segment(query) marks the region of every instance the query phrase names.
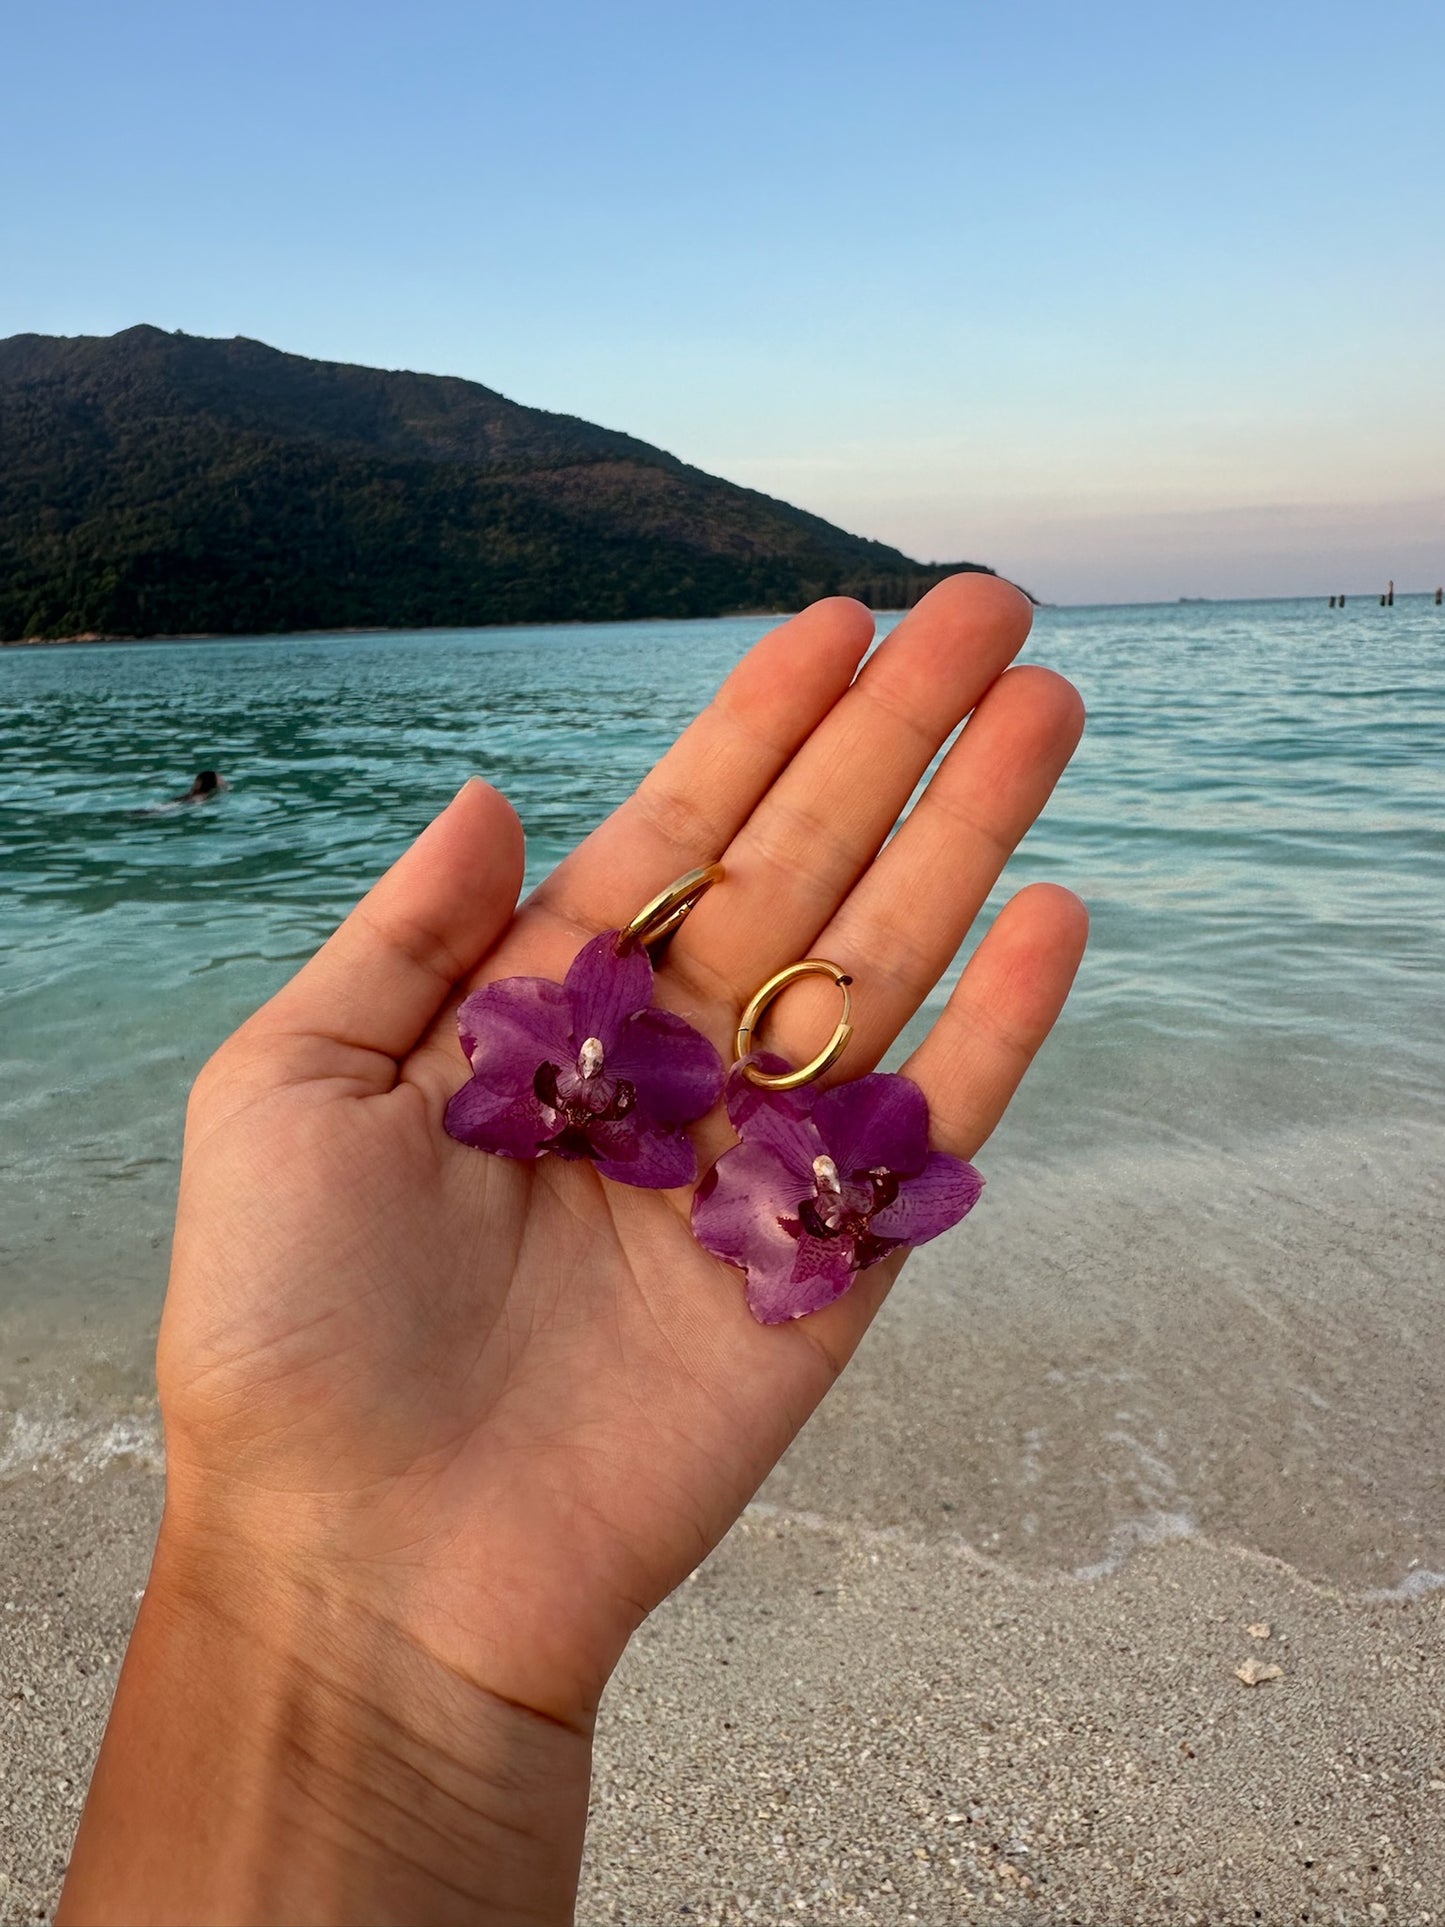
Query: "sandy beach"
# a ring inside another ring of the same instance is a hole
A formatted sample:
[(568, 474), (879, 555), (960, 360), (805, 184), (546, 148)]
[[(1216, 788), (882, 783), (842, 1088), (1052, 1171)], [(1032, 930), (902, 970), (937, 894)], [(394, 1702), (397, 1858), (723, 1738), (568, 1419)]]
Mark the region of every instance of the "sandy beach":
[[(771, 1921), (1086, 1923), (1094, 1927), (1273, 1922), (1432, 1923), (1445, 1919), (1445, 1607), (1439, 1595), (1350, 1598), (1272, 1559), (1193, 1537), (1142, 1549), (1118, 1570), (1092, 1579), (1026, 1574), (982, 1557), (957, 1538), (792, 1513), (765, 1496), (639, 1636), (607, 1695), (598, 1735), (593, 1823), (578, 1916), (580, 1922)], [(0, 1537), (8, 1549), (3, 1611), (3, 1919), (37, 1922), (52, 1909), (159, 1518), (162, 1482), (155, 1416), (141, 1406), (26, 1463), (14, 1450), (0, 1497)], [(1252, 1666), (1280, 1673), (1246, 1685)]]

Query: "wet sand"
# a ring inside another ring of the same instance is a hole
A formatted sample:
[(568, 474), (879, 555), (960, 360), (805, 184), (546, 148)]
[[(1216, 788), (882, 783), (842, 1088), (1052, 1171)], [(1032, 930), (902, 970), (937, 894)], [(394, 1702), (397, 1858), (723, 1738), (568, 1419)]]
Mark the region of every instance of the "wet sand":
[(866, 1525), (897, 1524), (922, 1540), (951, 1536), (1032, 1575), (1098, 1573), (1121, 1564), (1143, 1545), (1196, 1534), (1282, 1559), (1311, 1579), (1362, 1594), (1445, 1583), (1445, 1131), (1417, 1127), (1294, 1136), (1236, 1152), (1121, 1154), (1002, 1170), (961, 1232), (916, 1254), (854, 1366), (774, 1476), (766, 1496), (790, 1508)]
[[(724, 1546), (642, 1631), (606, 1699), (598, 1737), (595, 1809), (580, 1921), (1074, 1922), (1090, 1927), (1279, 1922), (1445, 1924), (1445, 1309), (1437, 1281), (1445, 1224), (1437, 1134), (1411, 1126), (1403, 1159), (1398, 1135), (1287, 1141), (1272, 1152), (1086, 1160), (1005, 1170), (963, 1232), (917, 1256), (852, 1367)], [(53, 1904), (159, 1517), (162, 1458), (148, 1372), (157, 1291), (133, 1289), (78, 1309), (62, 1289), (0, 1315), (0, 1544), (5, 1547), (0, 1622), (0, 1920), (40, 1920)], [(1281, 1671), (1250, 1686), (1237, 1676), (1251, 1662)]]
[[(768, 1501), (757, 1503), (711, 1560), (645, 1626), (607, 1695), (598, 1736), (594, 1815), (578, 1918), (583, 1922), (770, 1921), (1089, 1923), (1094, 1927), (1294, 1922), (1445, 1922), (1445, 1601), (1440, 1594), (1368, 1599), (1309, 1582), (1283, 1563), (1193, 1537), (1139, 1550), (1117, 1570), (1091, 1579), (1021, 1571), (981, 1557), (959, 1539), (791, 1513)], [(0, 1732), (4, 1754), (0, 1919), (41, 1920), (53, 1905), (159, 1517), (161, 1482), (153, 1417), (141, 1408), (26, 1461), (14, 1451), (0, 1494), (0, 1542), (8, 1549), (0, 1619)], [(1250, 1687), (1237, 1674), (1252, 1661), (1281, 1673)]]

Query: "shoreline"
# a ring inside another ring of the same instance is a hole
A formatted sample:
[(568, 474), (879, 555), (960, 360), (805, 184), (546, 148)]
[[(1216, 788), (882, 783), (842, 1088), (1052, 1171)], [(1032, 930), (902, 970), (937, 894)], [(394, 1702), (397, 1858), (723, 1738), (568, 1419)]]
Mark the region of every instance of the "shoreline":
[[(504, 631), (561, 628), (586, 629), (652, 623), (701, 623), (743, 620), (783, 621), (798, 612), (794, 610), (739, 610), (712, 616), (682, 616), (567, 618), (552, 622), (455, 624), (396, 627), (383, 625), (245, 632), (192, 632), (139, 636), (90, 632), (61, 637), (34, 637), (0, 639), (0, 648), (24, 649), (85, 646), (143, 645), (194, 642), (233, 642), (276, 641), (303, 638), (491, 633)], [(872, 610), (873, 615), (901, 615), (904, 611)]]
[[(1211, 1154), (1185, 1149), (1033, 1152), (999, 1142), (984, 1206), (957, 1232), (914, 1256), (849, 1370), (770, 1478), (761, 1497), (795, 1516), (820, 1516), (860, 1530), (889, 1524), (928, 1544), (964, 1543), (1031, 1578), (1108, 1575), (1154, 1544), (1194, 1538), (1256, 1550), (1345, 1595), (1388, 1597), (1432, 1585), (1445, 1566), (1445, 1311), (1437, 1286), (1445, 1218), (1445, 1128), (1416, 1119), (1347, 1134), (1304, 1132)], [(151, 1361), (164, 1286), (173, 1174), (154, 1171), (155, 1183), (59, 1195), (67, 1246), (111, 1252), (105, 1289), (37, 1231), (9, 1253), (10, 1293), (0, 1317), (0, 1476), (42, 1457), (59, 1472), (90, 1464), (135, 1423), (157, 1431)], [(1349, 1185), (1322, 1199), (1318, 1173), (1349, 1169)], [(116, 1213), (121, 1200), (139, 1212), (129, 1227)]]
[[(735, 620), (785, 621), (799, 612), (795, 609), (740, 609), (709, 615), (666, 615), (615, 617), (572, 617), (527, 622), (424, 625), (372, 625), (238, 632), (182, 632), (140, 636), (90, 632), (60, 637), (0, 638), (0, 649), (28, 649), (102, 645), (260, 641), (296, 638), (491, 633), (512, 630), (585, 629), (646, 624), (702, 624)], [(1059, 603), (1036, 597), (1022, 589), (1036, 610), (1059, 614), (1156, 609), (1177, 613), (1181, 608), (1330, 603), (1327, 593), (1311, 591), (1291, 595), (1232, 597), (1180, 597), (1133, 602)], [(1417, 600), (1433, 602), (1435, 590), (1396, 591), (1395, 604)], [(1366, 608), (1376, 606), (1377, 590), (1346, 591), (1351, 600)], [(876, 617), (902, 617), (908, 610), (870, 607), (869, 612)], [(997, 571), (981, 568), (968, 572), (997, 576)]]
[[(716, 1553), (641, 1629), (603, 1701), (578, 1922), (805, 1920), (1152, 1927), (1165, 1917), (1208, 1927), (1309, 1916), (1368, 1927), (1379, 1919), (1428, 1927), (1445, 1884), (1445, 1793), (1439, 1707), (1445, 1700), (1445, 1600), (1366, 1601), (1309, 1582), (1281, 1562), (1199, 1538), (1143, 1549), (1117, 1574), (1063, 1583), (1020, 1574), (969, 1549), (754, 1503)], [(5, 1630), (4, 1919), (49, 1919), (159, 1521), (162, 1480), (154, 1462), (123, 1449), (87, 1474), (51, 1466), (0, 1479), (0, 1521), (28, 1583), (0, 1601)], [(1252, 1687), (1238, 1676), (1252, 1659), (1282, 1672)]]

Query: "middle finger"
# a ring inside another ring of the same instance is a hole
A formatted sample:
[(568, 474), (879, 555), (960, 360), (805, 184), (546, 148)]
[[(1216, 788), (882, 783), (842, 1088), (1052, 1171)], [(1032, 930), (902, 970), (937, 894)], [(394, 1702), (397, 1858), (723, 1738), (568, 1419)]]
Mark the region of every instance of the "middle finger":
[(790, 763), (723, 854), (728, 884), (703, 899), (673, 942), (669, 963), (683, 978), (726, 1003), (744, 1002), (763, 977), (803, 955), (881, 847), (939, 748), (1017, 653), (1028, 633), (1032, 610), (1024, 594), (998, 579), (980, 574), (950, 577), (925, 597), (878, 650), (855, 683)]

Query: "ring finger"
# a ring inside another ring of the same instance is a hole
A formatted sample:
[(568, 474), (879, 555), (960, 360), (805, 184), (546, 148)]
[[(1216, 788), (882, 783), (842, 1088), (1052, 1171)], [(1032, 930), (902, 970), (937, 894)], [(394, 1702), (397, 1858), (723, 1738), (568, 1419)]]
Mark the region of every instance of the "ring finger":
[[(986, 695), (904, 824), (808, 947), (852, 973), (854, 1037), (831, 1082), (856, 1077), (877, 1064), (951, 962), (1018, 842), (1041, 812), (1080, 738), (1084, 706), (1070, 683), (1047, 669), (1030, 666), (1007, 671)], [(801, 984), (778, 1007), (772, 1045), (796, 1063), (807, 1058), (834, 1022), (836, 993), (814, 979)]]

